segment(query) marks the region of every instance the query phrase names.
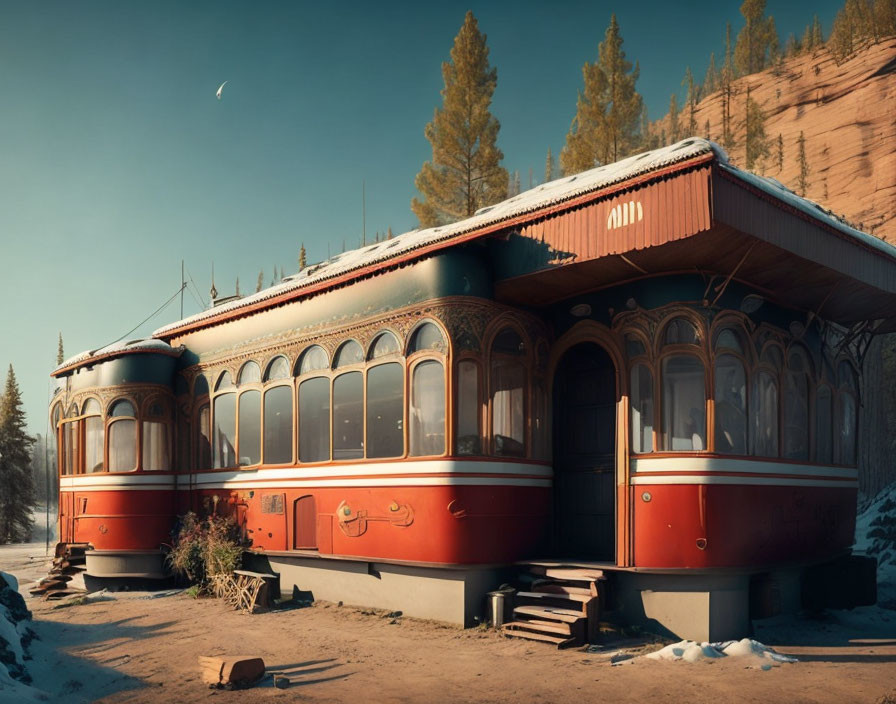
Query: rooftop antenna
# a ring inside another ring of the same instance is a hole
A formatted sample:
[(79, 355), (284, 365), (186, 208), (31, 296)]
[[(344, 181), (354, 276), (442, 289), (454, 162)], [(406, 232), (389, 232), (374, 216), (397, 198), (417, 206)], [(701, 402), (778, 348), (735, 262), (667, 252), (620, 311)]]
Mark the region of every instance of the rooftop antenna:
[(212, 280), (210, 292), (210, 296), (212, 300), (212, 306), (214, 306), (214, 302), (217, 297), (218, 293), (214, 283), (214, 264), (212, 261)]
[(362, 179), (362, 246), (366, 246), (366, 182)]
[(182, 320), (184, 315), (183, 311), (184, 291), (186, 284), (184, 274), (184, 261), (182, 258), (181, 267), (181, 281), (180, 304), (180, 317)]

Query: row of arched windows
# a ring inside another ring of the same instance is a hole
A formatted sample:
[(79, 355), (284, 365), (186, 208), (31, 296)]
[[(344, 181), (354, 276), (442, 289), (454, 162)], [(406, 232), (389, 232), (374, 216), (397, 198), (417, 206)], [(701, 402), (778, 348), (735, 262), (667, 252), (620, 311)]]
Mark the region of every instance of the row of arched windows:
[(821, 373), (816, 373), (809, 350), (801, 343), (791, 343), (786, 349), (779, 341), (767, 340), (755, 352), (749, 336), (739, 326), (721, 327), (715, 332), (707, 357), (699, 328), (689, 319), (683, 317), (670, 320), (662, 330), (657, 359), (651, 359), (645, 341), (635, 334), (626, 335), (626, 347), (629, 359), (632, 445), (633, 453), (709, 451), (723, 454), (783, 459), (824, 464), (856, 465), (858, 381), (851, 362), (840, 360), (835, 371), (823, 364)]
[(56, 404), (52, 412), (53, 424), (58, 433), (57, 438), (60, 449), (60, 472), (64, 475), (101, 472), (166, 471), (171, 470), (171, 413), (169, 401), (158, 396), (146, 401), (138, 413), (138, 405), (132, 397), (119, 398), (111, 402), (105, 410), (97, 397), (87, 397), (80, 405), (72, 403), (63, 415), (62, 404)]

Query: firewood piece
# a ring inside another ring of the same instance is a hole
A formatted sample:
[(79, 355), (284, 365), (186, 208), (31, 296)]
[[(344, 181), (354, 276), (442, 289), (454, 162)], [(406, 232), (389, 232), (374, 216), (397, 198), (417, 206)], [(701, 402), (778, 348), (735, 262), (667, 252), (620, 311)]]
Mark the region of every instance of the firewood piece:
[(265, 674), (265, 665), (262, 658), (249, 656), (198, 656), (202, 680), (211, 687), (218, 688), (238, 689), (252, 686), (260, 680)]

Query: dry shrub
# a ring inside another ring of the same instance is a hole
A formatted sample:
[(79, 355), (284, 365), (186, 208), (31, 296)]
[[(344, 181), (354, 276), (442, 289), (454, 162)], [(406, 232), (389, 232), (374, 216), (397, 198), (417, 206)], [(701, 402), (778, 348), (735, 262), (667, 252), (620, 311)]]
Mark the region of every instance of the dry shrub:
[(239, 529), (233, 518), (213, 515), (203, 520), (199, 519), (194, 512), (189, 512), (181, 518), (174, 545), (168, 556), (168, 563), (174, 572), (196, 586), (202, 591), (206, 589), (213, 576), (217, 574), (228, 574), (240, 567), (243, 549), (240, 542)]

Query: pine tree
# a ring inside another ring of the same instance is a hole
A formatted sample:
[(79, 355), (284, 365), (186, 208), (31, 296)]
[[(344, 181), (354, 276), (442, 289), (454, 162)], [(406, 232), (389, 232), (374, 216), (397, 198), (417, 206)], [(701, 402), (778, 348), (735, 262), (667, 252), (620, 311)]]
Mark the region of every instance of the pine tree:
[(307, 263), (306, 250), (303, 242), (300, 247), (298, 262), (299, 264), (299, 271), (306, 269)]
[(435, 110), (433, 121), (427, 125), (424, 133), (433, 150), (432, 160), (424, 163), (414, 182), (423, 199), (413, 198), (411, 206), (422, 227), (432, 227), (472, 215), (478, 209), (504, 199), (507, 193), (508, 173), (500, 164), (504, 156), (496, 144), (500, 125), (489, 109), (497, 81), (497, 71), (489, 65), (486, 35), (480, 32), (472, 12), (468, 11), (450, 54), (451, 60), (442, 64), (444, 87), (442, 91), (443, 105)]
[(240, 294), (239, 277), (236, 278), (235, 289), (235, 293), (238, 297)]
[(637, 61), (634, 66), (626, 58), (622, 46), (623, 42), (616, 17), (612, 14), (610, 24), (598, 49), (598, 62), (583, 65), (584, 91), (578, 96), (577, 111), (559, 159), (563, 172), (568, 175), (623, 158), (634, 152), (640, 143), (640, 136), (637, 132), (643, 101), (635, 88), (639, 75)]
[(731, 126), (731, 105), (734, 94), (733, 82), (735, 78), (735, 72), (731, 40), (731, 25), (727, 22), (726, 29), (726, 37), (725, 60), (721, 73), (722, 107), (722, 126), (721, 141), (725, 149), (730, 153), (736, 144)]
[(801, 130), (798, 140), (798, 154), (797, 161), (799, 168), (798, 184), (799, 194), (804, 197), (807, 192), (809, 184), (808, 178), (809, 172), (805, 148), (805, 141), (803, 132)]
[(35, 503), (34, 487), (30, 464), (30, 450), (35, 440), (25, 432), (26, 423), (20, 392), (12, 365), (10, 364), (4, 393), (0, 402), (0, 544), (15, 542), (24, 542), (29, 539), (33, 523), (31, 514)]
[(734, 52), (735, 65), (739, 75), (749, 75), (763, 70), (768, 62), (768, 53), (774, 36), (776, 42), (776, 36), (773, 19), (764, 17), (766, 0), (744, 0), (739, 10), (747, 23), (738, 35)]
[[(813, 15), (812, 31), (811, 33), (813, 45), (819, 48), (824, 45), (823, 29), (820, 21), (817, 15)], [(896, 3), (893, 3), (895, 8), (896, 7)]]
[(511, 197), (519, 195), (521, 187), (520, 181), (520, 177), (519, 172), (515, 170), (511, 175), (509, 181), (507, 193), (507, 197)]
[(65, 359), (64, 355), (64, 351), (63, 340), (61, 332), (59, 332), (58, 341), (57, 356), (56, 361), (57, 365), (61, 365)]
[(793, 33), (790, 33), (785, 45), (785, 56), (788, 58), (792, 58), (798, 56), (802, 50), (802, 43), (797, 39)]
[(682, 83), (686, 90), (686, 95), (685, 99), (687, 108), (688, 119), (686, 136), (693, 136), (697, 134), (698, 128), (696, 118), (696, 107), (699, 100), (699, 94), (689, 65), (686, 69), (686, 73)]
[(708, 119), (707, 117), (704, 128), (704, 135), (707, 140), (711, 140), (710, 123), (709, 117)]
[(389, 226), (387, 230), (386, 240), (391, 240), (393, 237), (393, 232), (391, 226)]
[(753, 170), (759, 167), (760, 161), (769, 155), (769, 144), (765, 129), (765, 116), (759, 104), (751, 98), (749, 88), (748, 88), (745, 107), (746, 117), (746, 130), (745, 148), (746, 154), (745, 165), (747, 170)]
[(874, 22), (878, 30), (879, 35), (883, 37), (896, 35), (896, 0), (875, 0), (873, 8), (873, 12)]
[(672, 94), (670, 99), (669, 112), (669, 144), (679, 141), (680, 135), (679, 109), (676, 95)]
[(556, 170), (555, 161), (551, 150), (549, 146), (547, 153), (545, 167), (545, 171), (544, 182), (548, 182), (554, 180), (555, 168)]
[(706, 96), (710, 95), (718, 89), (719, 78), (718, 69), (716, 68), (714, 52), (710, 56), (710, 61), (704, 80), (702, 90), (703, 95)]
[(262, 269), (258, 275), (256, 288), (255, 293), (262, 291), (263, 284), (264, 274)]
[(782, 134), (779, 133), (776, 144), (776, 162), (777, 168), (779, 172), (783, 169), (783, 139)]

